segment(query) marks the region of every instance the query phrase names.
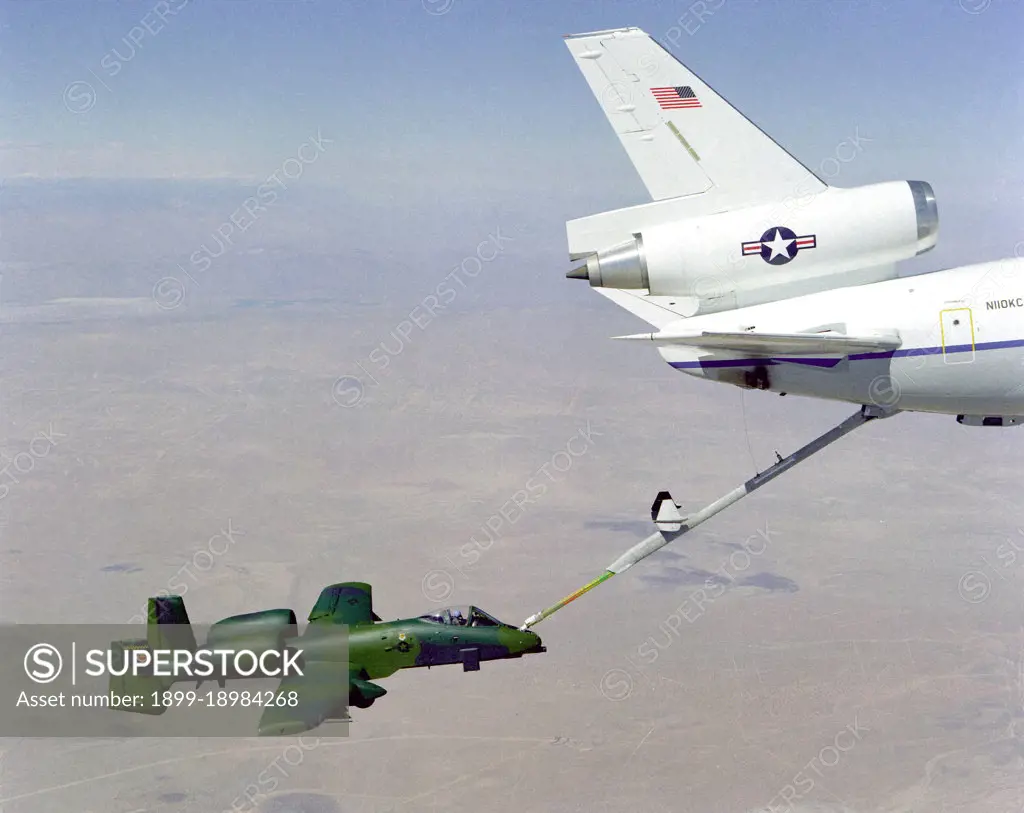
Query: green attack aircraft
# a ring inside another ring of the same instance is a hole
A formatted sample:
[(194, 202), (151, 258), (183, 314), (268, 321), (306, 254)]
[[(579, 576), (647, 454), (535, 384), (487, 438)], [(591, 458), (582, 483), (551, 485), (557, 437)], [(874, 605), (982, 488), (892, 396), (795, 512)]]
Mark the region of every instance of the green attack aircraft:
[[(247, 651), (297, 655), (301, 672), (284, 675), (275, 694), (290, 701), (266, 705), (257, 730), (262, 737), (300, 734), (331, 720), (350, 720), (346, 706), (368, 708), (387, 691), (372, 681), (390, 676), (400, 669), (461, 663), (465, 671), (478, 671), (482, 661), (507, 659), (547, 651), (537, 634), (505, 624), (473, 605), (436, 610), (415, 618), (384, 622), (373, 611), (371, 585), (351, 581), (324, 587), (308, 617), (309, 623), (300, 637), (293, 609), (272, 609), (228, 617), (211, 626), (204, 646), (198, 646), (181, 596), (152, 597), (148, 603), (147, 639), (117, 642), (122, 651), (136, 649), (185, 651)], [(174, 682), (171, 678), (137, 674), (111, 677), (110, 691), (119, 695), (168, 689)], [(264, 675), (241, 674), (229, 667), (203, 679), (223, 685), (225, 681)], [(127, 710), (160, 715), (167, 706), (157, 704)]]

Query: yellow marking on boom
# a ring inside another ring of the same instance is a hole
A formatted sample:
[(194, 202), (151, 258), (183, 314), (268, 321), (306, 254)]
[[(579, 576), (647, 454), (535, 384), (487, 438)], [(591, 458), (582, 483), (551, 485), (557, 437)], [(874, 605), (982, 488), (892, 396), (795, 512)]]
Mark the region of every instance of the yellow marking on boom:
[(525, 629), (536, 624), (543, 620), (555, 612), (591, 590), (595, 587), (611, 578), (615, 574), (611, 571), (605, 571), (602, 575), (567, 596), (555, 604), (532, 617), (524, 626)]

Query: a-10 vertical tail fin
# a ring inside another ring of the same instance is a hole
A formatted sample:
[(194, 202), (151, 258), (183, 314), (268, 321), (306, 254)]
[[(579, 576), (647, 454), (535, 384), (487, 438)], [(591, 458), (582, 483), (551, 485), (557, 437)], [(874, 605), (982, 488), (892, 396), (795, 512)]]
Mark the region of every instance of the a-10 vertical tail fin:
[(170, 595), (148, 598), (146, 639), (116, 640), (110, 646), (116, 669), (111, 670), (109, 681), (109, 693), (111, 697), (124, 698), (125, 702), (112, 704), (110, 708), (150, 715), (160, 715), (166, 711), (166, 705), (160, 701), (160, 696), (174, 684), (174, 678), (154, 675), (144, 671), (137, 671), (131, 664), (135, 662), (136, 650), (187, 650), (193, 653), (197, 647), (195, 636), (181, 596)]
[(176, 595), (149, 597), (148, 604), (147, 640), (152, 649), (185, 649), (191, 651), (196, 650), (196, 641), (182, 596)]

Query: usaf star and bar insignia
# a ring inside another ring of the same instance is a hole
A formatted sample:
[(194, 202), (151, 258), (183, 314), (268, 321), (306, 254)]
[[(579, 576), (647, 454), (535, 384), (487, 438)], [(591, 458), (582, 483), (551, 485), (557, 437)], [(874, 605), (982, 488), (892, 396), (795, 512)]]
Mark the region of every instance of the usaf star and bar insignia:
[(816, 247), (816, 234), (799, 236), (793, 231), (786, 227), (772, 227), (765, 231), (758, 241), (745, 242), (741, 243), (743, 256), (751, 256), (759, 253), (764, 262), (774, 265), (783, 265), (794, 259), (800, 250), (812, 249)]

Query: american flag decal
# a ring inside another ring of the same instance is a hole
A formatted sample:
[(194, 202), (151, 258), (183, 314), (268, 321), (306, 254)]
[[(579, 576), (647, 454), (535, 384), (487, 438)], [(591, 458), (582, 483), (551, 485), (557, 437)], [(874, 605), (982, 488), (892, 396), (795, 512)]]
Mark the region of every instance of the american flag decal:
[(674, 87), (650, 88), (661, 109), (699, 108), (703, 106), (690, 86), (678, 86)]

